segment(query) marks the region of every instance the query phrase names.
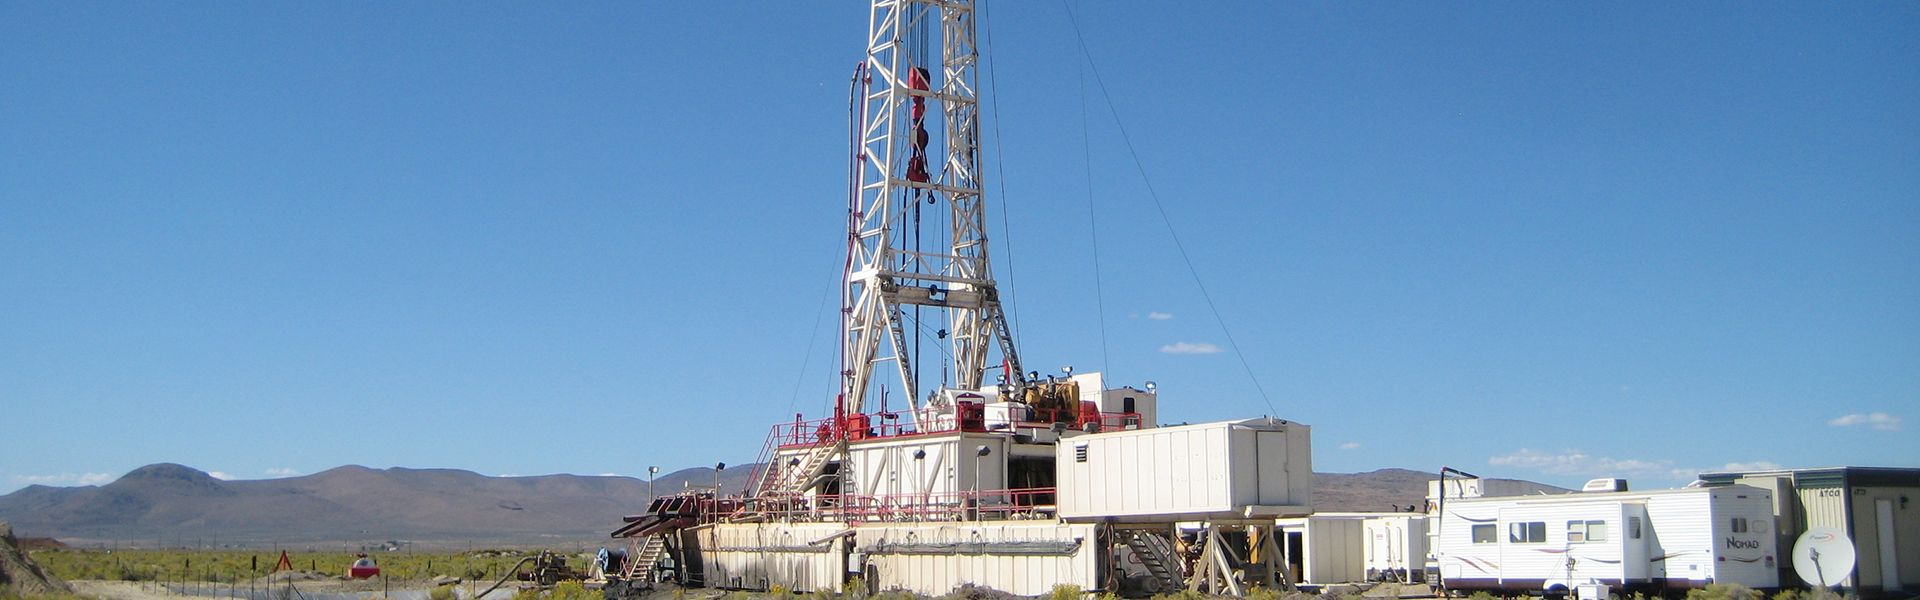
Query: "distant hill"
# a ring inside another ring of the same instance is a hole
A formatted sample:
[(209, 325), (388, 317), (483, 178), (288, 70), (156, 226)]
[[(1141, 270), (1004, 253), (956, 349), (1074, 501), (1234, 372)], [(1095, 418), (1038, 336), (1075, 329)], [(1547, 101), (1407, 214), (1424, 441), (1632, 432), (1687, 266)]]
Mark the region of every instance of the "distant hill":
[[(1423, 511), (1428, 482), (1438, 478), (1437, 474), (1401, 469), (1384, 469), (1371, 472), (1352, 474), (1315, 473), (1314, 492), (1315, 510), (1319, 512), (1389, 512), (1414, 507), (1414, 511)], [(1573, 491), (1547, 485), (1550, 491), (1561, 493)], [(1489, 481), (1509, 481), (1498, 479), (1489, 479)]]
[[(34, 485), (0, 497), (0, 517), (21, 532), (70, 540), (124, 540), (167, 543), (204, 538), (230, 543), (365, 540), (481, 540), (594, 539), (619, 526), (621, 516), (643, 512), (649, 500), (647, 481), (631, 477), (560, 475), (529, 477), (491, 477), (464, 470), (342, 467), (307, 476), (267, 480), (222, 481), (191, 467), (165, 463), (141, 467), (106, 485), (62, 488)], [(712, 486), (713, 469), (696, 467), (661, 476), (655, 484), (662, 495), (693, 486)], [(751, 466), (725, 469), (720, 481), (725, 490), (737, 493), (748, 479)]]
[[(222, 481), (196, 469), (176, 464), (157, 464), (139, 468), (106, 485), (60, 488), (35, 485), (0, 497), (0, 518), (24, 533), (76, 542), (123, 541), (143, 545), (203, 542), (226, 544), (373, 542), (389, 540), (482, 541), (497, 543), (583, 542), (603, 540), (625, 515), (641, 513), (649, 502), (647, 481), (631, 477), (560, 475), (529, 477), (492, 477), (461, 470), (345, 466), (308, 476), (268, 480)], [(1354, 474), (1315, 473), (1315, 506), (1322, 512), (1389, 511), (1422, 504), (1431, 474), (1399, 468)], [(663, 475), (655, 483), (661, 495), (714, 484), (712, 468), (694, 468)], [(752, 465), (722, 470), (720, 484), (729, 494), (744, 490)]]

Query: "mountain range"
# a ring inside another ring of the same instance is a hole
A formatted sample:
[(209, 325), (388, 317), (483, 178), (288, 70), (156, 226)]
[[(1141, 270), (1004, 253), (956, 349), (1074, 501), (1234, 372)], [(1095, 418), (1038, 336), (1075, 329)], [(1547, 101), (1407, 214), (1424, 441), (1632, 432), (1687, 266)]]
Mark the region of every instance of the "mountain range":
[[(562, 475), (494, 477), (463, 470), (345, 466), (306, 476), (261, 480), (220, 480), (198, 469), (165, 463), (141, 467), (103, 486), (57, 487), (34, 485), (0, 497), (0, 518), (25, 535), (52, 537), (79, 544), (117, 544), (144, 547), (198, 545), (261, 546), (271, 544), (325, 543), (364, 544), (388, 540), (514, 544), (569, 542), (602, 543), (624, 516), (643, 512), (650, 498), (648, 481), (631, 477)], [(1399, 468), (1354, 474), (1315, 473), (1315, 509), (1324, 512), (1403, 510), (1421, 503), (1433, 474)], [(663, 495), (687, 488), (711, 486), (716, 480), (713, 468), (692, 468), (657, 477), (654, 487)], [(718, 481), (724, 491), (736, 493), (745, 488), (752, 464), (722, 470)]]

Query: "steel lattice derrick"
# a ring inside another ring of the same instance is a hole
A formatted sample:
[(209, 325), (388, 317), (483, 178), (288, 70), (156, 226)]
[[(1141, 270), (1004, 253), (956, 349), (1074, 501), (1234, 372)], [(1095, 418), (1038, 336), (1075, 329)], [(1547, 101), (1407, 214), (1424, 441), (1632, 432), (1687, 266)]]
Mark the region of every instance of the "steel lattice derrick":
[[(864, 402), (880, 362), (895, 361), (903, 391), (917, 409), (920, 401), (914, 356), (910, 356), (903, 306), (929, 307), (946, 311), (946, 334), (953, 358), (952, 382), (961, 389), (979, 388), (992, 346), (999, 345), (1012, 382), (1021, 381), (1017, 358), (992, 279), (979, 174), (980, 142), (973, 1), (969, 0), (876, 0), (871, 7), (868, 56), (856, 91), (859, 115), (855, 197), (851, 198), (843, 339), (843, 410), (864, 413)], [(928, 232), (907, 221), (929, 205), (948, 208), (944, 231), (935, 232), (932, 249), (917, 249), (910, 240), (924, 243)], [(927, 30), (938, 28), (939, 58), (915, 57), (916, 41), (923, 49)], [(937, 144), (928, 129), (936, 124), (942, 131)]]

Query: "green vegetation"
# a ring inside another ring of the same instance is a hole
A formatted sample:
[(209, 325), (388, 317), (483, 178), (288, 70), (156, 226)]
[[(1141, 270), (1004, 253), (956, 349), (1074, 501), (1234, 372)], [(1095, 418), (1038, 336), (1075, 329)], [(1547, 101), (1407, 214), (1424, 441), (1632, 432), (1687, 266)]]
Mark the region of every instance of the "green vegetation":
[(600, 600), (603, 596), (599, 591), (586, 589), (579, 582), (571, 581), (564, 581), (557, 584), (548, 594), (549, 600)]
[[(271, 574), (279, 556), (278, 552), (255, 550), (216, 551), (56, 549), (31, 551), (32, 558), (54, 576), (68, 580), (184, 581), (242, 581)], [(368, 553), (381, 567), (383, 575), (396, 580), (418, 580), (440, 575), (459, 577), (471, 581), (496, 580), (524, 556), (538, 554), (539, 550), (481, 550), (472, 552), (420, 553)], [(289, 551), (290, 564), (297, 570), (311, 570), (333, 575), (344, 575), (356, 556), (349, 552), (301, 552)], [(569, 556), (570, 562), (583, 566), (587, 559)]]
[(1765, 596), (1758, 592), (1737, 584), (1709, 584), (1703, 589), (1689, 590), (1685, 600), (1765, 600)]
[(1150, 600), (1206, 600), (1207, 595), (1183, 589), (1179, 589), (1171, 592), (1153, 596)]

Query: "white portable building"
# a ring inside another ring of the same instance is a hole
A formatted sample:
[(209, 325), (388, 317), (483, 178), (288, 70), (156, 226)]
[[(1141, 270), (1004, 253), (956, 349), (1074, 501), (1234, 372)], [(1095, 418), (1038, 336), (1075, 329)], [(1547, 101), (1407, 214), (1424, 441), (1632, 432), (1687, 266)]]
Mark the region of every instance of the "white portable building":
[(1364, 554), (1364, 517), (1356, 514), (1322, 513), (1303, 517), (1277, 519), (1276, 524), (1289, 547), (1298, 550), (1288, 557), (1299, 583), (1321, 585), (1356, 582), (1364, 580), (1366, 573)]
[(1418, 513), (1383, 513), (1368, 516), (1363, 520), (1364, 556), (1367, 579), (1377, 581), (1424, 582), (1429, 555), (1428, 542), (1428, 516)]
[(1309, 426), (1268, 418), (1081, 435), (1059, 441), (1055, 462), (1059, 517), (1069, 521), (1164, 522), (1287, 517), (1311, 513), (1312, 482)]
[(1603, 583), (1619, 589), (1653, 590), (1702, 587), (1711, 583), (1733, 583), (1756, 589), (1778, 587), (1776, 542), (1772, 530), (1772, 497), (1767, 490), (1746, 486), (1632, 492), (1566, 494), (1550, 496), (1490, 497), (1449, 500), (1440, 518), (1436, 557), (1443, 582), (1452, 589), (1569, 590), (1584, 583)]
[(1367, 581), (1423, 581), (1427, 558), (1427, 515), (1419, 513), (1332, 512), (1300, 517), (1279, 519), (1275, 522), (1292, 551), (1288, 557), (1301, 583), (1321, 585)]

